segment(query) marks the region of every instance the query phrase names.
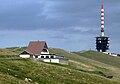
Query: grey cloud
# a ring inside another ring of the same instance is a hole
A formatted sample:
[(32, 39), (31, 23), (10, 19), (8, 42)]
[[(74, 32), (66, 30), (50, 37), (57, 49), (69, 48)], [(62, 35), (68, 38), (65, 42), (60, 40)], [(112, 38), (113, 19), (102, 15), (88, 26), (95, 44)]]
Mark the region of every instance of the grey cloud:
[[(84, 42), (89, 42), (88, 44), (94, 42), (89, 40), (94, 39), (94, 37), (100, 35), (100, 14), (101, 4), (104, 3), (105, 5), (105, 31), (106, 35), (110, 36), (111, 38), (112, 39), (119, 42), (120, 41), (119, 36), (120, 18), (119, 14), (120, 16), (120, 1), (118, 0), (71, 0), (0, 0), (0, 30), (6, 30), (31, 31), (35, 32), (35, 30), (39, 32), (38, 36), (40, 35), (42, 38), (41, 33), (41, 31), (46, 31), (44, 35), (44, 37), (51, 39), (51, 43), (53, 39), (57, 42), (57, 40), (63, 40), (60, 42), (66, 43), (71, 42), (70, 45), (67, 45), (67, 48), (71, 48), (69, 47), (72, 43), (77, 42), (75, 43), (81, 47), (79, 44), (79, 43)], [(28, 37), (32, 39), (32, 37), (30, 37), (31, 33), (30, 35), (26, 37)], [(53, 32), (58, 32), (59, 30), (59, 33), (55, 33)], [(52, 35), (50, 35), (46, 34), (48, 33)], [(34, 35), (36, 36), (34, 32), (34, 34), (32, 33)], [(117, 43), (119, 47), (119, 45), (117, 42), (116, 45)], [(52, 32), (52, 33), (49, 32), (53, 31)]]
[[(1, 28), (8, 29), (43, 29), (58, 29), (64, 28), (69, 29), (69, 27), (74, 26), (89, 27), (87, 28), (96, 27), (99, 23), (97, 22), (98, 18), (98, 13), (96, 12), (95, 11), (99, 10), (94, 7), (96, 2), (96, 1), (91, 2), (91, 0), (87, 0), (87, 4), (85, 0), (74, 0), (76, 1), (70, 0), (71, 1), (66, 0), (62, 1), (64, 0), (59, 1), (59, 0), (54, 1), (56, 0), (45, 1), (38, 3), (38, 1), (32, 1), (34, 0), (27, 1), (29, 0), (21, 1), (17, 1), (13, 0), (14, 3), (13, 8), (14, 9), (9, 9), (11, 10), (4, 13), (0, 14), (1, 20), (0, 22)], [(16, 3), (19, 4), (18, 6), (15, 5)]]
[[(31, 0), (21, 0), (15, 1), (17, 0), (11, 0), (11, 2), (8, 0), (6, 1), (1, 1), (1, 4), (3, 4), (1, 8), (2, 12), (0, 12), (0, 29), (4, 29), (25, 30), (45, 29), (50, 30), (59, 30), (70, 31), (70, 29), (72, 33), (73, 29), (72, 31), (71, 26), (74, 30), (75, 27), (80, 27), (82, 32), (82, 28), (85, 28), (89, 30), (95, 30), (99, 28), (100, 26), (100, 7), (101, 3), (105, 2), (106, 14), (106, 22), (105, 26), (110, 28), (114, 27), (114, 28), (119, 26), (119, 23), (120, 21), (118, 17), (120, 13), (120, 12), (116, 10), (119, 9), (119, 5), (120, 3), (118, 0), (114, 1), (108, 1), (100, 0), (102, 1), (80, 0), (41, 0), (42, 1), (35, 0), (37, 1)], [(77, 32), (78, 31), (73, 31), (75, 32)], [(91, 33), (93, 32), (88, 32)], [(114, 2), (114, 5), (113, 3)], [(80, 30), (79, 31), (80, 33)]]
[[(106, 6), (109, 6), (109, 2), (110, 3), (112, 3), (112, 1), (106, 1), (100, 0), (102, 1), (80, 0), (42, 0), (41, 1), (35, 0), (37, 1), (29, 0), (17, 0), (19, 1), (12, 0), (12, 2), (11, 2), (8, 0), (7, 4), (5, 1), (1, 1), (2, 4), (5, 4), (3, 8), (0, 10), (4, 10), (0, 13), (0, 28), (3, 29), (3, 28), (6, 29), (25, 30), (24, 29), (28, 30), (37, 29), (48, 29), (53, 30), (64, 29), (68, 30), (71, 26), (78, 26), (82, 28), (86, 28), (84, 27), (91, 29), (91, 28), (95, 28), (97, 29), (100, 25), (100, 6), (102, 2), (105, 2)], [(113, 16), (114, 18), (115, 22), (117, 17), (114, 16), (114, 13), (110, 13), (110, 11), (105, 11), (107, 12), (106, 21), (107, 22), (106, 25), (108, 25), (112, 18)], [(107, 19), (109, 13), (111, 14), (111, 19)], [(117, 2), (117, 5), (119, 1), (117, 0), (116, 4)], [(119, 8), (118, 5), (115, 8)], [(110, 6), (112, 8), (114, 9), (113, 5), (112, 7)], [(119, 21), (120, 20), (116, 21), (119, 22)], [(6, 9), (7, 7), (7, 11)], [(119, 15), (119, 12), (118, 13)]]
[[(17, 5), (19, 6), (13, 5), (13, 9), (10, 8), (10, 9), (11, 10), (0, 13), (1, 20), (0, 23), (1, 29), (17, 29), (15, 30), (24, 29), (37, 29), (42, 28), (44, 29), (49, 28), (51, 29), (64, 28), (68, 29), (71, 26), (79, 25), (84, 26), (86, 22), (86, 25), (91, 25), (87, 23), (89, 22), (88, 21), (93, 19), (90, 14), (86, 14), (86, 10), (88, 13), (89, 7), (86, 7), (85, 10), (84, 9), (85, 6), (80, 2), (73, 2), (72, 0), (68, 2), (69, 1), (53, 2), (51, 1), (50, 3), (54, 3), (50, 5), (52, 6), (48, 6), (50, 8), (47, 8), (48, 3), (46, 4), (45, 2), (37, 3), (31, 3), (26, 0), (26, 3), (18, 2), (22, 4)], [(52, 16), (53, 16), (52, 18), (48, 18)], [(54, 16), (55, 16), (57, 17), (54, 18)], [(85, 20), (82, 19), (85, 18)], [(30, 1), (33, 2), (32, 0)], [(15, 2), (14, 3), (15, 5)]]

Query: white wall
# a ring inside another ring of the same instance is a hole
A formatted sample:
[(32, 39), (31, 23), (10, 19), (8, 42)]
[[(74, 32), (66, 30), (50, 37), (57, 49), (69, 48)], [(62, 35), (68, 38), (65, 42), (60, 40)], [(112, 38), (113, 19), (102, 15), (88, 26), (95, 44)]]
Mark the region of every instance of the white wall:
[(50, 59), (43, 59), (44, 62), (50, 62)]
[(41, 52), (41, 54), (49, 54), (49, 52)]
[(117, 54), (113, 54), (113, 53), (110, 55), (115, 56), (117, 57)]
[(49, 54), (49, 50), (47, 49), (46, 48), (47, 52), (41, 52), (41, 54)]
[[(44, 56), (45, 59), (47, 55), (48, 56), (50, 56), (48, 57), (52, 59), (51, 56), (55, 57), (54, 58), (58, 57), (54, 55), (48, 55), (50, 54), (46, 55), (48, 54), (45, 55), (39, 55), (38, 58), (39, 59), (42, 57), (40, 56)], [(32, 57), (35, 58), (35, 56)]]
[(38, 56), (38, 58), (41, 58), (41, 56)]
[(18, 55), (22, 58), (30, 58), (30, 55), (28, 54), (24, 55)]
[(44, 62), (48, 62), (55, 63), (59, 63), (59, 59), (43, 59)]
[(59, 59), (51, 59), (51, 62), (54, 63), (59, 63)]
[(46, 56), (49, 56), (50, 59), (50, 55), (41, 55), (38, 57), (41, 58), (41, 56), (45, 56), (43, 57), (46, 58)]

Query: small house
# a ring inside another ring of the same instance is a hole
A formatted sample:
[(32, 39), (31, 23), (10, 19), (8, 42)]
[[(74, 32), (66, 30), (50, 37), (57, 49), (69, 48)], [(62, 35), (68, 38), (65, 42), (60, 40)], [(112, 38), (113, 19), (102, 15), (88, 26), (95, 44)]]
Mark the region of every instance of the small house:
[(64, 56), (57, 55), (55, 54), (51, 54), (48, 49), (47, 43), (44, 41), (31, 41), (28, 46), (26, 50), (19, 54), (20, 57), (23, 58), (30, 58), (43, 61), (46, 62), (58, 63), (63, 64), (68, 64), (68, 60), (64, 58)]

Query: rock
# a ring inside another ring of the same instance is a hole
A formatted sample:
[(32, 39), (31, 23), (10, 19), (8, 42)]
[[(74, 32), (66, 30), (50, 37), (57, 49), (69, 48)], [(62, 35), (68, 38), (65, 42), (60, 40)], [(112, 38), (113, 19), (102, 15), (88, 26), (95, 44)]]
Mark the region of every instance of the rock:
[(28, 82), (32, 82), (32, 79), (28, 78), (25, 78), (25, 81)]

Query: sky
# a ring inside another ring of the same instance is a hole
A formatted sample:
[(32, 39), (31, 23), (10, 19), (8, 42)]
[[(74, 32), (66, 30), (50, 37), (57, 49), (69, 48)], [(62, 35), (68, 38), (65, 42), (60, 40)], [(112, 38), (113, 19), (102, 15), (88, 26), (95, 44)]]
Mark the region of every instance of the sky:
[(64, 49), (68, 51), (72, 51), (91, 50), (89, 49), (95, 50), (95, 38), (96, 36), (100, 36), (101, 32), (100, 33), (101, 28), (101, 24), (100, 20), (101, 16), (100, 17), (101, 9), (101, 4), (104, 3), (105, 7), (105, 35), (110, 37), (110, 52), (119, 53), (120, 53), (120, 37), (119, 39), (120, 33), (119, 35), (120, 29), (120, 0), (0, 0), (0, 46), (1, 48), (12, 47), (18, 47), (27, 46), (30, 41), (46, 41), (49, 47), (55, 48), (59, 48)]

